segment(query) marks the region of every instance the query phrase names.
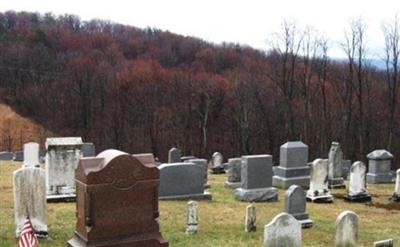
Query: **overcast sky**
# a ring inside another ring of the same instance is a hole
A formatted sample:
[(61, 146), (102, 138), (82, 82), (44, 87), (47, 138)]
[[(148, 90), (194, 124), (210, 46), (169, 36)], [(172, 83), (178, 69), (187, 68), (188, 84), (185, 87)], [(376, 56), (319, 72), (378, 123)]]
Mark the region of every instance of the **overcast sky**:
[(180, 34), (194, 36), (216, 43), (227, 42), (246, 44), (255, 48), (266, 50), (269, 48), (266, 40), (273, 33), (279, 32), (283, 20), (288, 18), (296, 20), (299, 26), (311, 25), (329, 38), (330, 42), (330, 57), (344, 57), (338, 43), (343, 40), (345, 30), (349, 25), (351, 19), (361, 17), (365, 20), (367, 27), (367, 45), (369, 57), (379, 57), (384, 43), (381, 27), (383, 21), (390, 21), (396, 13), (400, 13), (400, 0), (288, 0), (199, 0), (195, 1), (189, 0), (144, 0), (140, 1), (130, 0), (13, 0), (0, 0), (0, 11), (12, 10), (17, 11), (29, 11), (42, 13), (51, 12), (55, 14), (72, 14), (80, 16), (82, 20), (89, 20), (95, 18), (141, 27), (154, 27)]

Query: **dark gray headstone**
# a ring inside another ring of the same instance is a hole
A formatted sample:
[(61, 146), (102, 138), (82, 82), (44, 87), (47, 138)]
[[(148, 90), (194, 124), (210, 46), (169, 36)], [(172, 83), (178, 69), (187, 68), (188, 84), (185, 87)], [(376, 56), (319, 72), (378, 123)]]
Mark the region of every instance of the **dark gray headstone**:
[(348, 179), (350, 172), (351, 164), (352, 166), (351, 160), (342, 160), (342, 175), (343, 179)]
[(13, 158), (14, 154), (11, 152), (0, 152), (0, 160), (4, 160), (9, 161), (13, 160)]
[(235, 190), (235, 195), (236, 199), (243, 201), (277, 201), (278, 197), (277, 189), (272, 187), (272, 155), (251, 155), (247, 156), (242, 156), (241, 177), (242, 187)]
[(293, 216), (301, 223), (303, 228), (307, 228), (312, 227), (313, 223), (313, 221), (309, 219), (309, 215), (306, 211), (306, 195), (304, 191), (300, 186), (296, 185), (291, 185), (285, 194), (285, 212), (292, 215)]
[(181, 150), (177, 148), (172, 148), (169, 150), (168, 157), (168, 163), (177, 163), (181, 162)]
[(193, 163), (169, 163), (167, 164), (163, 164), (158, 167), (160, 171), (159, 199), (195, 199), (197, 200), (202, 199), (211, 199), (211, 194), (204, 192), (204, 167)]
[(96, 156), (95, 151), (95, 145), (92, 143), (83, 143), (82, 148), (82, 153), (83, 157), (92, 157)]
[(181, 162), (185, 162), (192, 159), (199, 159), (195, 156), (184, 156), (182, 157), (181, 158)]
[(193, 163), (199, 165), (204, 168), (204, 188), (209, 188), (210, 186), (210, 184), (208, 182), (208, 164), (206, 159), (201, 159), (195, 158), (197, 159), (190, 159), (184, 162)]
[(24, 155), (23, 151), (18, 151), (14, 153), (14, 161), (23, 161), (24, 159)]
[(299, 140), (295, 142), (288, 142), (281, 146), (280, 151), (280, 159), (279, 166), (275, 167), (274, 168), (273, 186), (285, 189), (289, 188), (291, 185), (296, 184), (304, 188), (308, 188), (310, 180), (310, 170), (307, 165), (308, 159), (308, 146)]

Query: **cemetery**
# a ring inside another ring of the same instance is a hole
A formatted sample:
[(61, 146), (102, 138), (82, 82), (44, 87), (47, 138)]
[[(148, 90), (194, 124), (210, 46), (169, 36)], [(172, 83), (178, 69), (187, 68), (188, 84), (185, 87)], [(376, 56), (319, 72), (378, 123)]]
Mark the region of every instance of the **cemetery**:
[[(47, 174), (49, 165), (68, 167), (68, 163), (57, 157), (55, 150), (50, 148), (53, 163), (47, 158), (45, 164), (39, 160), (40, 149), (38, 143), (25, 143), (23, 153), (24, 161), (2, 160), (0, 166), (1, 208), (0, 215), (2, 222), (0, 246), (14, 246), (27, 213), (42, 246), (156, 246), (294, 246), (396, 246), (400, 241), (400, 202), (400, 169), (396, 173), (395, 182), (381, 183), (367, 183), (367, 166), (359, 161), (352, 163), (349, 178), (340, 182), (343, 186), (329, 187), (329, 171), (333, 170), (329, 164), (329, 159), (317, 159), (309, 163), (307, 158), (302, 158), (297, 169), (308, 169), (309, 186), (305, 186), (302, 178), (299, 185), (293, 184), (286, 189), (273, 187), (273, 171), (271, 155), (251, 155), (228, 159), (227, 173), (213, 171), (216, 156), (219, 160), (217, 167), (221, 170), (222, 154), (216, 152), (207, 160), (191, 156), (181, 161), (181, 150), (173, 148), (168, 161), (175, 161), (157, 165), (152, 153), (132, 154), (113, 149), (102, 151), (96, 156), (93, 145), (88, 149), (93, 150), (89, 155), (82, 155), (82, 142), (80, 138), (51, 138), (46, 142), (48, 151), (50, 144), (57, 146), (57, 152), (71, 151), (60, 156), (77, 162), (76, 168), (67, 170), (58, 176), (74, 176), (74, 200), (48, 200), (48, 189), (53, 183)], [(293, 157), (304, 156), (304, 144), (285, 145), (280, 164), (293, 164)], [(286, 150), (290, 145), (295, 151)], [(305, 178), (303, 170), (300, 175)]]

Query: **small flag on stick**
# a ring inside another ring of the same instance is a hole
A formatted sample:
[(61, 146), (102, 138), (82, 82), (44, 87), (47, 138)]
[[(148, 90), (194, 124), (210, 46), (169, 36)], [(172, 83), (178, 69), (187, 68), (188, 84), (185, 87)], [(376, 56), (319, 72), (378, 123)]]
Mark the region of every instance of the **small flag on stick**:
[(24, 223), (20, 238), (18, 242), (18, 247), (38, 247), (38, 240), (36, 236), (35, 235), (31, 222), (29, 218), (27, 218)]

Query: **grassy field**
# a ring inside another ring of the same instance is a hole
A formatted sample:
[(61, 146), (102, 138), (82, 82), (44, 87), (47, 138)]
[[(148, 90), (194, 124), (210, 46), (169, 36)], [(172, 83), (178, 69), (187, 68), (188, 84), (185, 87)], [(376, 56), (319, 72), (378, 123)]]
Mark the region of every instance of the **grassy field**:
[[(160, 217), (161, 231), (164, 238), (169, 241), (171, 246), (262, 246), (263, 232), (264, 226), (277, 214), (283, 211), (284, 203), (284, 190), (279, 190), (279, 201), (274, 203), (256, 203), (257, 213), (257, 231), (252, 233), (244, 233), (244, 218), (246, 203), (235, 201), (232, 191), (223, 187), (223, 183), (226, 179), (226, 175), (210, 175), (209, 179), (212, 185), (211, 190), (213, 201), (199, 201), (199, 230), (197, 235), (189, 236), (185, 234), (186, 206), (186, 201), (160, 201)], [(335, 232), (335, 219), (343, 210), (352, 210), (360, 216), (359, 246), (371, 246), (374, 241), (390, 238), (394, 238), (395, 246), (400, 246), (400, 203), (395, 204), (388, 201), (388, 197), (393, 193), (394, 183), (384, 185), (370, 185), (369, 190), (373, 198), (373, 204), (351, 204), (344, 202), (341, 198), (335, 198), (334, 204), (307, 204), (307, 209), (314, 224), (313, 228), (302, 230), (303, 246), (332, 246)], [(0, 161), (0, 247), (16, 246), (16, 241), (14, 233), (12, 182), (12, 171), (20, 167), (20, 163)], [(75, 203), (48, 204), (49, 221), (48, 223), (50, 240), (40, 240), (40, 246), (66, 246), (66, 241), (73, 236), (75, 221), (74, 211)], [(333, 192), (336, 197), (342, 197), (346, 190), (337, 190)]]

